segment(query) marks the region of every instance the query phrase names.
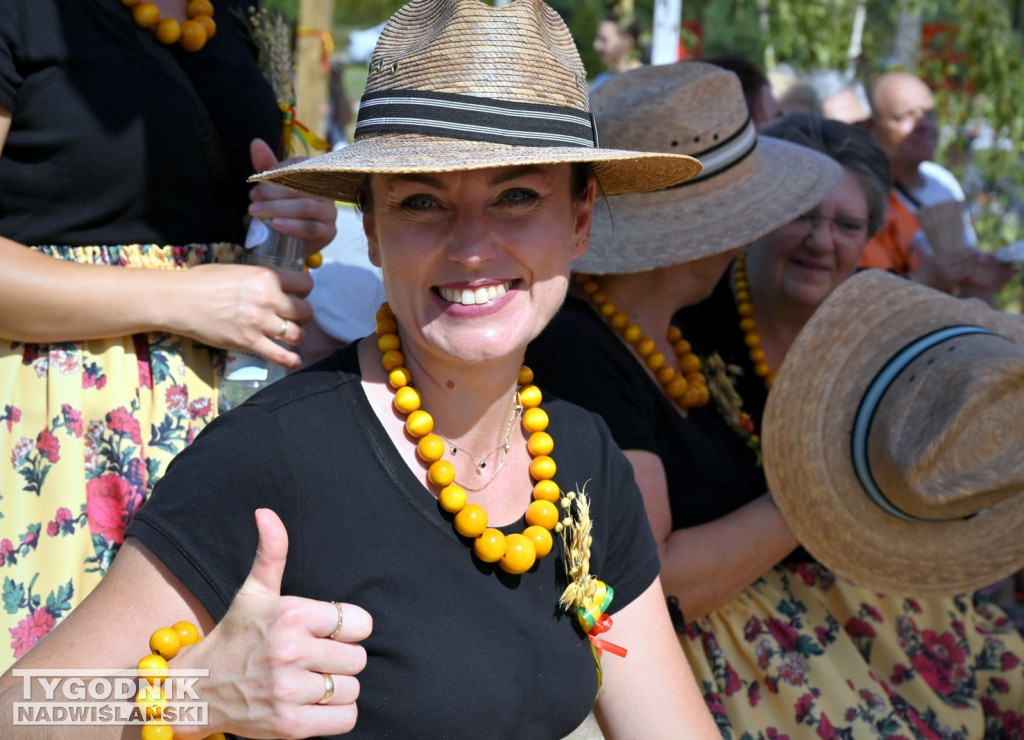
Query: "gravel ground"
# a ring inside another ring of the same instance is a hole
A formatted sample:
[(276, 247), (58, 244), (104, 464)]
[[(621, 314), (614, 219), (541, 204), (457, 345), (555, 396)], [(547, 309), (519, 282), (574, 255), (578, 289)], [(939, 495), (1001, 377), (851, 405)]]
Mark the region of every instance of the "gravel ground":
[(565, 740), (603, 740), (604, 737), (592, 713), (587, 718), (575, 731), (565, 738)]

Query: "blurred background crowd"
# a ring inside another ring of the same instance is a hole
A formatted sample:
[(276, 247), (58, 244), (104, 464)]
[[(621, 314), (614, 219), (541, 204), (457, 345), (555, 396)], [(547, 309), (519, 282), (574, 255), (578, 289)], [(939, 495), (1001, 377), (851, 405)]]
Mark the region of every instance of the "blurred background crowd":
[[(678, 2), (679, 16), (668, 21), (678, 25), (678, 59), (701, 59), (722, 64), (744, 77), (739, 62), (763, 74), (782, 111), (810, 109), (852, 123), (870, 116), (870, 85), (885, 72), (906, 71), (924, 80), (934, 95), (938, 136), (934, 159), (953, 173), (964, 190), (966, 204), (981, 251), (992, 253), (1024, 239), (1024, 168), (1020, 168), (1024, 125), (1018, 103), (1024, 95), (1024, 6), (1021, 0), (837, 0), (828, 4), (807, 0), (686, 0)], [(551, 5), (563, 16), (576, 39), (593, 87), (613, 72), (651, 61), (657, 5), (673, 7), (674, 3), (656, 3), (652, 0), (552, 0)], [(333, 5), (334, 52), (331, 63), (343, 85), (333, 89), (347, 95), (345, 106), (357, 101), (365, 81), (365, 65), (384, 20), (402, 4), (401, 0), (351, 0)], [(999, 290), (995, 300), (1003, 310), (1021, 311), (1019, 275)], [(300, 0), (271, 0), (266, 4), (298, 22)], [(350, 116), (338, 132), (351, 131), (355, 119)]]

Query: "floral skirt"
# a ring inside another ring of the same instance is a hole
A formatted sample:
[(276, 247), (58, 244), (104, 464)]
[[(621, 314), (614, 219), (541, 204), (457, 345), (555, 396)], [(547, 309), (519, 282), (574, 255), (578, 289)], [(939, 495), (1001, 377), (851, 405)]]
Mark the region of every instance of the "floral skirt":
[(970, 597), (916, 599), (885, 596), (840, 580), (817, 564), (776, 566), (723, 609), (688, 624), (679, 639), (724, 739), (841, 738), (976, 739), (1024, 737), (1024, 638), (998, 607), (974, 603)]
[[(0, 339), (0, 568), (3, 607), (0, 611), (0, 672), (7, 669), (92, 590), (106, 572), (121, 542), (129, 518), (148, 496), (173, 456), (184, 448), (213, 417), (217, 406), (214, 363), (221, 355), (182, 336), (155, 333), (107, 339), (47, 344), (28, 344)], [(234, 261), (237, 248), (227, 244), (172, 247), (137, 245), (114, 247), (46, 247), (37, 249), (59, 259), (146, 269), (176, 269), (213, 261)]]

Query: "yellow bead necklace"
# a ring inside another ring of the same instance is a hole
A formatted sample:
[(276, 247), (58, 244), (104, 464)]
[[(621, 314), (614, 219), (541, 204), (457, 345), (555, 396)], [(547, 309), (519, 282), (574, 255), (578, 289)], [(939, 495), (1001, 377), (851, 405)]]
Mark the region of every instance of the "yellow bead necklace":
[(529, 470), (534, 481), (533, 500), (526, 509), (525, 517), (527, 525), (523, 532), (506, 535), (496, 528), (488, 527), (486, 511), (480, 505), (468, 502), (466, 489), (455, 482), (456, 472), (454, 464), (442, 459), (447, 445), (440, 435), (433, 432), (432, 416), (422, 409), (420, 393), (414, 388), (411, 372), (406, 368), (395, 315), (385, 302), (376, 314), (378, 348), (382, 355), (382, 364), (394, 393), (394, 408), (405, 417), (405, 429), (416, 441), (416, 456), (428, 466), (427, 482), (439, 490), (438, 501), (443, 509), (453, 515), (453, 527), (462, 536), (473, 540), (473, 554), (483, 562), (496, 563), (504, 571), (514, 574), (524, 573), (551, 551), (553, 544), (552, 530), (560, 532), (564, 525), (559, 519), (560, 488), (553, 480), (557, 466), (550, 456), (554, 446), (553, 438), (546, 432), (549, 417), (540, 407), (542, 392), (532, 382), (534, 373), (525, 365), (519, 370), (517, 402), (523, 408), (521, 425), (530, 435), (526, 446), (532, 458)]
[(755, 374), (762, 378), (766, 389), (770, 390), (775, 378), (775, 374), (767, 360), (757, 328), (745, 265), (746, 261), (746, 252), (742, 252), (736, 260), (734, 276), (735, 282), (735, 298), (737, 306), (737, 311), (740, 317), (739, 326), (744, 335), (744, 342), (748, 349), (749, 357), (753, 365)]
[(166, 45), (178, 43), (185, 51), (198, 52), (216, 32), (216, 24), (213, 19), (214, 9), (210, 0), (189, 0), (186, 11), (188, 20), (181, 23), (172, 18), (162, 18), (159, 9), (154, 3), (140, 0), (121, 0), (122, 4), (132, 9), (134, 22), (141, 28), (152, 31), (160, 42)]
[(600, 288), (599, 284), (591, 275), (577, 274), (575, 278), (607, 324), (620, 335), (631, 346), (654, 373), (667, 396), (684, 409), (699, 408), (706, 405), (710, 397), (700, 358), (692, 352), (691, 344), (683, 338), (680, 330), (672, 325), (665, 336), (672, 346), (677, 359), (676, 367), (669, 363), (662, 352), (658, 351), (654, 341), (648, 337), (638, 325), (631, 322), (627, 314), (617, 308)]

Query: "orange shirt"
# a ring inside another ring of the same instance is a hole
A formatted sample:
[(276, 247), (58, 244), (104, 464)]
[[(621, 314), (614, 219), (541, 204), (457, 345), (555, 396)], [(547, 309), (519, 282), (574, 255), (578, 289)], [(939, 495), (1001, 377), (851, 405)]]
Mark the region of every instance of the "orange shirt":
[(894, 190), (890, 190), (885, 225), (867, 244), (860, 260), (860, 267), (881, 269), (891, 271), (903, 276), (918, 269), (921, 262), (920, 258), (912, 249), (915, 234), (920, 228), (917, 218)]

